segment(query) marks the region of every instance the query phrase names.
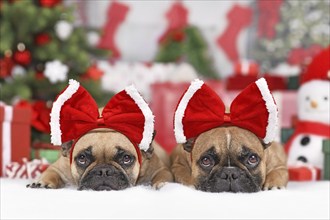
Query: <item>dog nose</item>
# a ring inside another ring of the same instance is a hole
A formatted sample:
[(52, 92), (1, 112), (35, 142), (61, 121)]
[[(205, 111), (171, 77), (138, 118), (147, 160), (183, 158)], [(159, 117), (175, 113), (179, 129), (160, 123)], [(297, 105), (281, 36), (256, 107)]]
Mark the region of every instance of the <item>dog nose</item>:
[(107, 176), (111, 176), (113, 172), (113, 170), (109, 168), (99, 168), (95, 170), (95, 174), (98, 176), (102, 176), (106, 177)]
[(221, 179), (228, 180), (228, 179), (230, 180), (234, 180), (238, 179), (239, 175), (239, 169), (236, 167), (224, 167), (220, 176)]

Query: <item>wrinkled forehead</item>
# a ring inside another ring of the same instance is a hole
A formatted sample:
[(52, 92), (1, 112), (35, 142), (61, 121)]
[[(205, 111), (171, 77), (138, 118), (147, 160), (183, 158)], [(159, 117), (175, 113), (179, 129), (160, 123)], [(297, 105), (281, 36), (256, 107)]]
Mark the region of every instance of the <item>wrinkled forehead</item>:
[(232, 153), (237, 154), (243, 146), (247, 148), (252, 149), (257, 153), (261, 153), (263, 150), (262, 144), (256, 135), (247, 130), (238, 127), (231, 126), (227, 127), (218, 127), (203, 133), (197, 137), (194, 145), (193, 152), (195, 156), (200, 156), (206, 151), (212, 147), (218, 154), (225, 154)]
[(105, 128), (99, 128), (90, 131), (81, 137), (77, 142), (74, 148), (74, 150), (73, 154), (87, 148), (91, 146), (95, 149), (102, 148), (108, 150), (106, 151), (111, 153), (109, 154), (114, 154), (117, 152), (118, 148), (119, 147), (124, 150), (130, 151), (131, 152), (135, 152), (135, 150), (134, 146), (128, 138), (124, 135), (114, 130)]

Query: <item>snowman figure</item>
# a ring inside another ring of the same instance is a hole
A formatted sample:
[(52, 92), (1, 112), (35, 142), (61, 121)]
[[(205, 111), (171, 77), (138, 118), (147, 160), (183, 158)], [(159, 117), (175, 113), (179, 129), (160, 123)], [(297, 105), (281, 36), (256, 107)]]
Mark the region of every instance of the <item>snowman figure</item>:
[(330, 59), (330, 46), (314, 57), (314, 58), (307, 68), (306, 72), (302, 77), (302, 84), (298, 91), (298, 121), (293, 135), (286, 144), (285, 149), (288, 155), (288, 163), (289, 167), (299, 164), (304, 164), (305, 166), (314, 167), (322, 170), (324, 157), (322, 151), (322, 140), (330, 138)]

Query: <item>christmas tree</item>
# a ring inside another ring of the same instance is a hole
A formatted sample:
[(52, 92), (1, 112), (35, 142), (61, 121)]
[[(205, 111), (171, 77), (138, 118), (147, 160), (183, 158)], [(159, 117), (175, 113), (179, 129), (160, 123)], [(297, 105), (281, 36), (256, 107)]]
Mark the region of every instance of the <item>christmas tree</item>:
[(208, 47), (201, 33), (197, 27), (190, 25), (186, 26), (188, 27), (172, 30), (169, 31), (161, 42), (160, 47), (155, 60), (157, 62), (179, 62), (181, 61), (189, 63), (194, 67), (199, 74), (208, 78), (218, 78), (219, 76), (213, 67), (212, 62), (210, 55), (208, 51)]
[(12, 104), (18, 100), (27, 100), (35, 110), (32, 122), (33, 127), (37, 132), (33, 134), (34, 139), (50, 140), (47, 137), (42, 139), (40, 132), (49, 133), (49, 114), (52, 103), (56, 97), (68, 84), (68, 79), (77, 79), (88, 90), (100, 106), (104, 105), (108, 101), (112, 94), (105, 95), (105, 92), (101, 91), (100, 78), (103, 74), (94, 63), (94, 59), (110, 55), (110, 51), (101, 50), (94, 47), (92, 43), (87, 40), (88, 33), (95, 33), (95, 30), (91, 31), (84, 27), (77, 27), (73, 24), (74, 20), (74, 6), (65, 6), (61, 0), (1, 0), (0, 6), (0, 99), (8, 104)]
[[(294, 65), (304, 66), (308, 60), (324, 47), (328, 46), (330, 43), (330, 30), (329, 26), (330, 14), (330, 0), (306, 1), (290, 0), (280, 1), (276, 1), (270, 1), (267, 9), (271, 12), (266, 12), (263, 8), (259, 8), (259, 13), (263, 13), (268, 20), (268, 25), (266, 19), (260, 18), (258, 19), (266, 24), (264, 28), (264, 34), (260, 34), (260, 28), (259, 31), (259, 35), (255, 45), (251, 49), (251, 57), (252, 57), (262, 64), (263, 69), (268, 70), (275, 67), (281, 63), (287, 63)], [(275, 24), (274, 31), (268, 29), (272, 27), (269, 22), (272, 22), (269, 15), (273, 15), (272, 11), (278, 3), (279, 5), (279, 21)], [(267, 6), (267, 2), (257, 1), (258, 6), (263, 5)], [(259, 26), (262, 25), (259, 21)]]
[(53, 100), (58, 93), (67, 85), (68, 79), (72, 78), (77, 79), (84, 84), (89, 84), (89, 80), (94, 85), (89, 88), (92, 95), (96, 94), (95, 98), (101, 105), (103, 96), (99, 94), (99, 90), (100, 86), (94, 81), (101, 76), (92, 61), (95, 56), (102, 56), (110, 53), (92, 47), (87, 41), (86, 34), (89, 31), (82, 27), (74, 27), (73, 7), (65, 7), (60, 0), (41, 0), (35, 1), (31, 0), (17, 1), (2, 1), (0, 11), (0, 48), (1, 70), (0, 74), (1, 92), (1, 99), (7, 102), (11, 102), (13, 98), (32, 100)]

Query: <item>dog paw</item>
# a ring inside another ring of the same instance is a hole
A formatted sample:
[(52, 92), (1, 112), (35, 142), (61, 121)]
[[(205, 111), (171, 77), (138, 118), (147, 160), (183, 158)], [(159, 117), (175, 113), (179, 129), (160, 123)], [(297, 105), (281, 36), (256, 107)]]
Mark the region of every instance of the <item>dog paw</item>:
[(286, 188), (285, 186), (264, 186), (263, 189), (264, 191), (273, 190), (282, 190)]
[(160, 189), (167, 184), (165, 183), (167, 182), (157, 182), (152, 185), (152, 186), (155, 190), (159, 190)]
[(52, 189), (56, 188), (55, 185), (54, 185), (51, 183), (46, 183), (42, 181), (36, 181), (38, 182), (34, 182), (30, 184), (27, 184), (26, 187), (29, 188), (41, 188), (48, 189)]

